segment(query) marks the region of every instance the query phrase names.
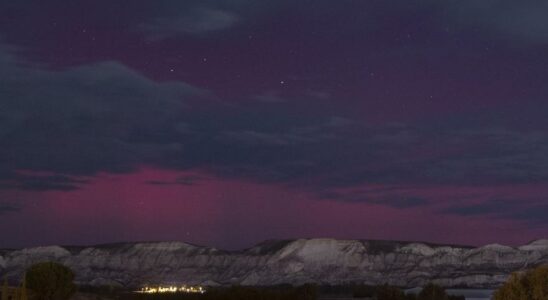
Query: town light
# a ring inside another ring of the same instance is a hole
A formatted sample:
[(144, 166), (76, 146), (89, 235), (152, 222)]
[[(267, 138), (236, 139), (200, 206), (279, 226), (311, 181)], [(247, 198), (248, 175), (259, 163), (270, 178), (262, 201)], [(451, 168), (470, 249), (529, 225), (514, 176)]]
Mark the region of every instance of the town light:
[(199, 286), (191, 286), (183, 285), (181, 286), (157, 286), (153, 287), (147, 286), (144, 287), (140, 290), (136, 292), (141, 293), (147, 293), (151, 294), (160, 293), (175, 293), (179, 292), (186, 293), (198, 293), (202, 294), (205, 293), (205, 289), (203, 287)]

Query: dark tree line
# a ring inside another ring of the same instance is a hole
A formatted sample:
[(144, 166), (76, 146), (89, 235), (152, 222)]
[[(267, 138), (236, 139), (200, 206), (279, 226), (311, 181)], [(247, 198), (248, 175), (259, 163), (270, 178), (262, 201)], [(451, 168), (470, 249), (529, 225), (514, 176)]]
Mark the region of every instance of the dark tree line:
[(378, 300), (463, 300), (466, 298), (462, 296), (455, 296), (447, 295), (443, 287), (430, 283), (425, 286), (418, 295), (414, 294), (405, 294), (401, 288), (389, 285), (373, 286), (356, 286), (352, 295), (356, 298), (363, 298), (365, 297), (374, 298)]
[[(86, 291), (94, 294), (107, 296), (108, 298), (120, 300), (253, 300), (316, 300), (319, 293), (339, 293), (351, 290), (355, 298), (363, 298), (367, 297), (379, 300), (464, 300), (464, 296), (451, 296), (447, 294), (443, 287), (431, 283), (424, 286), (419, 294), (405, 294), (403, 290), (397, 287), (388, 285), (374, 286), (363, 285), (324, 287), (319, 287), (308, 284), (296, 287), (289, 285), (284, 285), (269, 287), (258, 287), (238, 286), (214, 288), (210, 288), (203, 294), (176, 293), (172, 294), (138, 294), (112, 288), (104, 289), (93, 288)], [(57, 263), (47, 262), (31, 266), (26, 272), (25, 281), (32, 295), (31, 300), (68, 300), (76, 291), (76, 287), (73, 282), (74, 274), (70, 269)], [(548, 265), (524, 272), (513, 274), (508, 280), (494, 295), (494, 300), (548, 300)]]
[(32, 300), (65, 300), (70, 299), (77, 289), (75, 284), (73, 282), (75, 275), (69, 268), (57, 263), (51, 262), (43, 262), (31, 266), (27, 271), (25, 277), (27, 286), (32, 292)]

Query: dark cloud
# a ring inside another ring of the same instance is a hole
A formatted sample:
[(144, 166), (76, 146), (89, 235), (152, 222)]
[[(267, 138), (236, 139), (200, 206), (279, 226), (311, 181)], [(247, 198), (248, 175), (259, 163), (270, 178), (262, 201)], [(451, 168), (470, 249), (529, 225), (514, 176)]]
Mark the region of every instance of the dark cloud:
[[(118, 62), (105, 62), (76, 66), (53, 71), (18, 59), (3, 48), (0, 52), (0, 179), (0, 189), (42, 190), (75, 190), (98, 172), (128, 173), (143, 165), (179, 170), (200, 169), (216, 176), (283, 184), (314, 191), (328, 191), (368, 184), (393, 185), (495, 185), (525, 183), (544, 183), (548, 181), (548, 125), (546, 119), (545, 88), (536, 89), (536, 94), (519, 94), (517, 106), (480, 107), (473, 113), (439, 113), (439, 118), (409, 119), (401, 123), (375, 122), (361, 116), (364, 110), (384, 108), (379, 103), (391, 97), (369, 93), (355, 101), (340, 97), (326, 86), (299, 86), (304, 89), (293, 94), (266, 87), (264, 93), (253, 91), (256, 97), (227, 104), (209, 93), (181, 82), (157, 82)], [(488, 73), (447, 64), (447, 49), (460, 51), (458, 58), (468, 65), (474, 65), (467, 58), (477, 55), (475, 47), (484, 43), (483, 35), (491, 42), (501, 37), (516, 37), (520, 46), (523, 38), (543, 40), (547, 23), (541, 17), (547, 6), (539, 1), (524, 3), (505, 1), (463, 1), (411, 3), (407, 1), (344, 1), (335, 6), (329, 1), (317, 1), (313, 7), (309, 3), (240, 1), (135, 1), (136, 15), (113, 14), (120, 20), (109, 20), (110, 14), (101, 14), (99, 25), (127, 30), (133, 34), (137, 30), (151, 39), (177, 38), (187, 35), (201, 36), (224, 32), (251, 24), (275, 37), (277, 12), (286, 12), (282, 34), (300, 42), (281, 46), (301, 46), (309, 50), (351, 41), (352, 49), (342, 47), (335, 52), (315, 53), (319, 60), (326, 54), (338, 65), (349, 55), (352, 64), (360, 64), (353, 49), (364, 50), (363, 64), (391, 64), (395, 59), (405, 64), (397, 68), (398, 73), (423, 61), (409, 58), (425, 57), (426, 65), (450, 73), (447, 78), (450, 101), (463, 102), (494, 96), (474, 93), (476, 86), (491, 84), (498, 91), (507, 87), (492, 78), (510, 73), (508, 83), (516, 83), (515, 91), (537, 86), (532, 76), (516, 77), (499, 64)], [(339, 201), (361, 201), (403, 208), (427, 204), (426, 199), (398, 194), (382, 197), (360, 194), (335, 194), (329, 198)], [(400, 91), (390, 109), (421, 104), (408, 99), (407, 89), (387, 80), (377, 85)], [(38, 1), (18, 2), (8, 8), (23, 16), (26, 6), (40, 6)], [(197, 180), (184, 178), (171, 181), (153, 181), (149, 184), (194, 184)], [(49, 175), (21, 175), (20, 170), (43, 171)], [(307, 39), (315, 31), (325, 45)], [(438, 83), (427, 81), (424, 89), (435, 89)], [(100, 7), (107, 11), (117, 5), (105, 2)], [(315, 66), (314, 61), (305, 60), (303, 69)], [(269, 12), (270, 23), (259, 12)], [(378, 86), (359, 84), (374, 91)], [(458, 43), (466, 44), (461, 48), (451, 48)], [(331, 68), (320, 69), (324, 73), (331, 73)], [(370, 51), (381, 48), (382, 54)], [(361, 78), (359, 71), (351, 77)], [(515, 59), (505, 59), (510, 65)]]
[[(341, 107), (334, 101), (302, 98), (273, 103), (252, 100), (238, 104), (223, 103), (207, 92), (179, 82), (155, 82), (118, 63), (110, 62), (51, 71), (23, 66), (5, 52), (0, 57), (0, 92), (3, 100), (0, 104), (0, 139), (3, 146), (0, 150), (3, 187), (40, 190), (54, 189), (69, 190), (85, 184), (78, 176), (92, 176), (100, 172), (120, 173), (131, 172), (143, 164), (182, 170), (197, 168), (218, 176), (241, 178), (263, 182), (273, 182), (316, 189), (347, 187), (372, 183), (397, 185), (414, 184), (488, 185), (547, 182), (548, 178), (548, 133), (541, 128), (517, 129), (504, 122), (486, 122), (491, 112), (469, 115), (453, 116), (453, 120), (420, 120), (414, 123), (372, 124), (351, 117), (352, 106)], [(32, 177), (16, 175), (18, 170), (50, 172), (49, 176)], [(392, 200), (394, 207), (421, 202), (415, 199)], [(546, 106), (535, 106), (536, 111), (544, 110)]]
[[(190, 107), (191, 98), (199, 100), (203, 92), (186, 84), (173, 82), (157, 83), (118, 63), (110, 62), (71, 68), (59, 71), (48, 71), (23, 66), (7, 53), (0, 53), (0, 98), (0, 140), (3, 146), (0, 150), (0, 166), (4, 189), (10, 184), (23, 189), (45, 190), (50, 189), (70, 190), (80, 183), (69, 176), (93, 175), (100, 171), (111, 172), (129, 172), (139, 165), (180, 151), (181, 141), (173, 136), (181, 127), (179, 123), (181, 111)], [(51, 176), (30, 177), (18, 175), (18, 170), (27, 170), (49, 172)]]
[(538, 0), (519, 2), (507, 0), (488, 0), (486, 1), (452, 1), (451, 5), (448, 5), (447, 10), (454, 16), (457, 24), (465, 25), (467, 29), (484, 30), (490, 33), (499, 34), (500, 37), (505, 37), (516, 38), (522, 42), (525, 40), (535, 42), (544, 43), (548, 42), (548, 21), (546, 17), (548, 13), (548, 3)]
[(198, 184), (200, 182), (208, 179), (202, 176), (188, 175), (190, 176), (182, 176), (178, 177), (174, 180), (170, 181), (162, 180), (154, 180), (146, 181), (147, 184), (156, 185), (177, 185), (190, 186)]
[(0, 216), (11, 213), (19, 212), (21, 209), (21, 207), (13, 204), (5, 203), (0, 203)]
[(246, 170), (250, 171), (249, 177), (261, 179), (260, 170), (264, 171), (267, 179), (271, 179), (274, 173), (282, 181), (292, 178), (307, 177), (316, 178), (318, 186), (347, 186), (366, 183), (399, 184), (411, 183), (422, 184), (434, 183), (460, 185), (478, 185), (512, 183), (543, 182), (548, 178), (548, 161), (544, 155), (548, 149), (548, 136), (541, 132), (521, 132), (509, 130), (487, 130), (479, 128), (461, 129), (445, 129), (439, 132), (432, 132), (429, 128), (415, 127), (370, 127), (360, 122), (339, 127), (317, 126), (322, 129), (308, 131), (298, 127), (283, 132), (237, 131), (221, 131), (216, 138), (208, 140), (209, 144), (194, 149), (201, 149), (199, 153), (189, 153), (193, 161), (210, 162), (212, 170), (233, 166), (238, 168), (240, 175), (246, 176)]
[(30, 191), (41, 191), (54, 190), (69, 191), (78, 189), (89, 181), (83, 179), (73, 178), (74, 177), (59, 174), (51, 175), (29, 175), (16, 173), (5, 180), (0, 180), (0, 189), (14, 189)]
[(432, 202), (424, 198), (419, 197), (407, 196), (402, 196), (404, 197), (390, 198), (384, 198), (377, 201), (377, 204), (392, 206), (398, 208), (405, 208), (421, 206), (425, 206), (431, 203)]
[[(504, 38), (517, 38), (518, 42), (526, 40), (545, 43), (548, 36), (548, 23), (545, 17), (548, 12), (548, 4), (541, 0), (521, 2), (506, 0), (465, 0), (408, 2), (404, 0), (362, 1), (342, 0), (333, 5), (332, 1), (324, 0), (314, 1), (313, 5), (306, 1), (299, 2), (266, 0), (260, 2), (248, 0), (198, 0), (180, 1), (173, 0), (143, 1), (133, 1), (131, 10), (122, 4), (111, 1), (83, 1), (68, 4), (58, 0), (48, 2), (28, 0), (6, 1), (0, 3), (0, 8), (10, 15), (32, 14), (35, 10), (46, 10), (50, 7), (64, 7), (60, 12), (82, 14), (85, 20), (93, 16), (101, 20), (101, 26), (116, 26), (141, 31), (150, 38), (158, 40), (166, 38), (195, 34), (199, 35), (228, 29), (239, 23), (255, 24), (256, 21), (277, 19), (285, 15), (298, 15), (301, 20), (302, 30), (323, 29), (322, 25), (336, 26), (347, 34), (360, 33), (374, 36), (377, 41), (383, 38), (382, 34), (394, 41), (394, 37), (387, 33), (392, 28), (407, 28), (409, 32), (423, 32), (424, 41), (443, 31), (475, 33), (485, 36)], [(398, 20), (402, 24), (398, 24), (392, 20)]]
[(510, 219), (528, 222), (534, 224), (548, 224), (548, 205), (546, 198), (528, 199), (519, 199), (495, 198), (476, 204), (470, 204), (453, 206), (443, 210), (444, 213), (462, 216), (470, 216), (488, 218)]
[(398, 187), (393, 189), (371, 190), (345, 191), (326, 191), (319, 194), (322, 199), (337, 201), (375, 204), (388, 206), (402, 209), (416, 207), (428, 206), (432, 202), (424, 197), (412, 196), (404, 190), (399, 191)]

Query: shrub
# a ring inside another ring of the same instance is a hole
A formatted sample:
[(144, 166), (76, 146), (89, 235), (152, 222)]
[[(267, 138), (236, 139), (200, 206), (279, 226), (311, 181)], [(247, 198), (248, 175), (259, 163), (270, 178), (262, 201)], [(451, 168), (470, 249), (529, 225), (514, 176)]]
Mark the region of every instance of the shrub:
[(531, 300), (543, 300), (548, 299), (548, 266), (543, 267), (539, 267), (533, 270), (531, 270), (523, 274), (513, 273), (504, 285), (495, 292), (493, 300), (520, 300), (524, 299)]
[(400, 288), (392, 286), (386, 285), (381, 285), (383, 286), (378, 286), (376, 292), (376, 299), (381, 300), (405, 300), (405, 294)]
[(445, 291), (444, 288), (438, 285), (431, 283), (430, 283), (425, 286), (424, 287), (418, 295), (417, 299), (420, 300), (448, 300), (448, 296)]
[(408, 300), (417, 300), (417, 295), (413, 293), (408, 293), (410, 294), (406, 294), (405, 299)]
[(372, 298), (375, 294), (375, 287), (373, 286), (359, 284), (361, 285), (356, 285), (352, 286), (352, 292), (353, 298), (363, 298), (367, 297)]
[(52, 262), (46, 262), (33, 265), (26, 271), (26, 282), (29, 289), (33, 291), (36, 300), (67, 300), (76, 292), (76, 287), (73, 282), (74, 274), (70, 269), (60, 264)]

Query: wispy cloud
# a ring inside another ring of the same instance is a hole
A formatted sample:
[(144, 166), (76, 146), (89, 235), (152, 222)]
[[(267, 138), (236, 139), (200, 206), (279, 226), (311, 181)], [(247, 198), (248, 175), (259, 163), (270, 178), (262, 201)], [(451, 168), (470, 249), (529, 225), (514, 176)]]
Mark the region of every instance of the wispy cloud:
[(180, 15), (164, 17), (159, 17), (146, 23), (140, 24), (139, 29), (146, 34), (147, 38), (154, 40), (158, 40), (188, 34), (198, 35), (227, 29), (235, 25), (239, 20), (238, 16), (228, 11), (219, 9), (203, 8), (198, 9), (192, 9)]

